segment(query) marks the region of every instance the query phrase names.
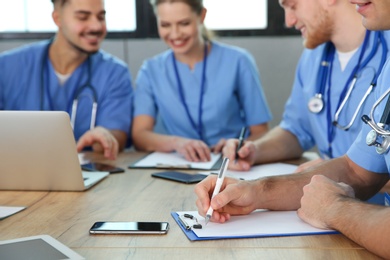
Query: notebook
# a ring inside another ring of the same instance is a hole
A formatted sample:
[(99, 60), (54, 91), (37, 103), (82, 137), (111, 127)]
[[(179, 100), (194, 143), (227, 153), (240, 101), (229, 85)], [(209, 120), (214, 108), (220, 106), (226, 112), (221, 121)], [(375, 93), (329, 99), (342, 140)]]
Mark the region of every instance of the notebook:
[(107, 172), (82, 172), (76, 148), (76, 144), (70, 122), (69, 116), (66, 112), (58, 111), (0, 111), (0, 190), (38, 190), (69, 191), (81, 191), (89, 188), (110, 174)]
[(146, 169), (152, 168), (163, 169), (190, 169), (195, 170), (193, 169), (202, 170), (218, 170), (222, 163), (222, 158), (221, 154), (210, 154), (211, 158), (210, 162), (191, 162), (187, 161), (184, 157), (179, 154), (175, 152), (169, 153), (158, 152), (154, 152), (149, 154), (132, 164), (127, 167), (131, 168), (135, 168)]

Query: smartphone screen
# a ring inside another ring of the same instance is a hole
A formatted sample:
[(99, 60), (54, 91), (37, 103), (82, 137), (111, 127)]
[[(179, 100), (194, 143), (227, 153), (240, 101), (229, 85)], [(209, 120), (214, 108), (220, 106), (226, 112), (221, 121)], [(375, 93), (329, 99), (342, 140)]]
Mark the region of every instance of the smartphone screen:
[(124, 169), (114, 166), (106, 164), (98, 163), (87, 163), (89, 164), (85, 164), (81, 165), (82, 170), (87, 171), (106, 171), (112, 173), (123, 173), (124, 171)]
[(205, 178), (207, 177), (207, 175), (199, 174), (188, 174), (183, 172), (171, 171), (166, 171), (162, 172), (159, 172), (151, 174), (152, 177), (155, 177), (170, 180), (188, 184), (197, 183), (201, 181)]
[(169, 222), (95, 222), (93, 226), (91, 227), (90, 232), (92, 234), (167, 234), (169, 227)]

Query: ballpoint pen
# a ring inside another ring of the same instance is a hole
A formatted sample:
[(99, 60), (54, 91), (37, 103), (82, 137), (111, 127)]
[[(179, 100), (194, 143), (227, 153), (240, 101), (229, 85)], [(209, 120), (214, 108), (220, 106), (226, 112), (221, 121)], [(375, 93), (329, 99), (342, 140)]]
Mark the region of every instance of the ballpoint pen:
[(239, 137), (239, 143), (236, 149), (235, 158), (234, 163), (237, 163), (238, 157), (239, 157), (238, 152), (241, 148), (243, 144), (245, 136), (246, 131), (246, 127), (244, 126), (241, 130)]
[[(217, 181), (211, 199), (215, 197), (219, 192), (224, 180), (226, 171), (229, 163), (229, 159), (228, 158), (224, 158), (219, 172)], [(213, 213), (213, 209), (210, 204), (210, 206), (206, 214), (205, 223), (207, 225)]]

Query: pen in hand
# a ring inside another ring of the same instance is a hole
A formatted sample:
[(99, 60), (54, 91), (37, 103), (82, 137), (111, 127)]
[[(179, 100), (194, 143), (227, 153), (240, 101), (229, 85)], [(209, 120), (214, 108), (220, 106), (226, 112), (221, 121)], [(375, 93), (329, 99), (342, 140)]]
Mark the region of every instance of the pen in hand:
[[(217, 181), (211, 199), (215, 197), (219, 192), (224, 180), (227, 167), (229, 163), (229, 159), (228, 158), (224, 158), (219, 172)], [(210, 206), (206, 214), (205, 223), (207, 225), (213, 213), (213, 209), (210, 204)]]
[(239, 137), (239, 141), (238, 145), (236, 149), (234, 164), (236, 164), (239, 157), (238, 152), (241, 148), (243, 144), (245, 136), (246, 131), (246, 127), (243, 127), (241, 130)]

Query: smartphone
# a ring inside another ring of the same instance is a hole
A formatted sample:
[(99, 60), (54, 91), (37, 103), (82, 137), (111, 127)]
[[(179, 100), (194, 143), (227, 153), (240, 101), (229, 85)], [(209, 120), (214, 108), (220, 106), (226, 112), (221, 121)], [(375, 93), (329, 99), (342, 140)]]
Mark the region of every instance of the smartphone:
[(112, 173), (123, 173), (124, 171), (124, 169), (114, 166), (106, 164), (98, 163), (88, 163), (86, 164), (82, 164), (81, 166), (82, 170), (87, 171), (106, 171)]
[(165, 171), (163, 172), (159, 172), (151, 174), (152, 177), (155, 177), (174, 181), (188, 184), (197, 183), (201, 181), (207, 177), (207, 175), (199, 174), (188, 174), (183, 172), (173, 171)]
[(167, 234), (169, 227), (169, 222), (95, 222), (88, 232), (91, 234)]

